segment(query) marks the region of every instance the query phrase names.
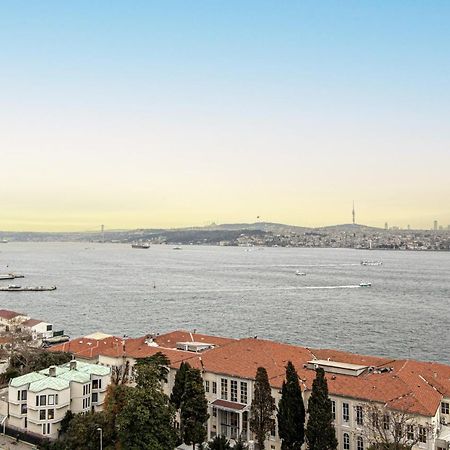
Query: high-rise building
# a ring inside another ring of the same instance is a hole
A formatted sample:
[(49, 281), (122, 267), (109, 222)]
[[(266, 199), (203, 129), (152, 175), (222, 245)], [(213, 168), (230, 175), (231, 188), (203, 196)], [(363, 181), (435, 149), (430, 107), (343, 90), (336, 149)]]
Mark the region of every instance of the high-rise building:
[(437, 231), (438, 229), (438, 221), (436, 220), (434, 220), (433, 227), (434, 231)]
[(384, 229), (387, 230), (388, 230), (388, 222), (385, 222), (385, 224)]

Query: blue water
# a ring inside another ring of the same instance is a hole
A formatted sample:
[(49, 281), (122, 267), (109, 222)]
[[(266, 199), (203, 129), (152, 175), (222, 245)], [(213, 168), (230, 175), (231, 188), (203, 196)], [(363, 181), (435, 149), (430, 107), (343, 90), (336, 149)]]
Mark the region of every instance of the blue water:
[[(279, 248), (253, 249), (230, 247), (185, 246), (177, 252), (170, 246), (152, 246), (149, 250), (133, 249), (128, 245), (76, 243), (19, 243), (0, 244), (0, 273), (11, 271), (25, 274), (27, 278), (13, 281), (22, 285), (57, 285), (57, 292), (0, 292), (0, 307), (25, 312), (34, 317), (54, 323), (56, 328), (62, 328), (73, 337), (97, 331), (132, 336), (181, 328), (234, 337), (255, 336), (312, 347), (335, 348), (362, 353), (438, 361), (450, 364), (450, 253), (422, 252), (366, 251), (339, 249), (291, 249)], [(384, 261), (382, 266), (375, 267), (359, 265), (362, 259)], [(372, 282), (371, 288), (358, 287), (361, 281)], [(295, 270), (306, 272), (307, 276), (295, 276)]]

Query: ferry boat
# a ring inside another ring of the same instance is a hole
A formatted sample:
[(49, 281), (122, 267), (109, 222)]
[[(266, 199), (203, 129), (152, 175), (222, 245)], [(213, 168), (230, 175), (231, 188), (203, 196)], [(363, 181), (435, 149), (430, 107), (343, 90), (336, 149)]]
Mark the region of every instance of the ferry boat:
[(147, 249), (150, 248), (150, 244), (148, 243), (134, 243), (130, 246), (133, 248), (143, 249)]
[(361, 265), (366, 266), (379, 266), (383, 264), (382, 261), (371, 261), (363, 260), (362, 262), (361, 260)]
[(361, 287), (370, 287), (373, 285), (369, 282), (362, 282), (358, 285)]
[(15, 285), (11, 284), (6, 287), (0, 287), (0, 291), (18, 292), (19, 291), (51, 291), (56, 290), (56, 286), (34, 286), (36, 287), (30, 286), (25, 286), (23, 287), (19, 285)]

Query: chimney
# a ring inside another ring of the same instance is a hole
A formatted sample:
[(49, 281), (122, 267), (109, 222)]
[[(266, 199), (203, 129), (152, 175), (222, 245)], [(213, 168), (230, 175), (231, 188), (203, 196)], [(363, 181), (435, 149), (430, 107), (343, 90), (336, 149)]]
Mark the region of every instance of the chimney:
[(77, 361), (75, 360), (71, 360), (69, 364), (70, 371), (71, 370), (76, 370), (77, 366)]
[(54, 365), (49, 367), (49, 376), (52, 377), (56, 377), (56, 365), (55, 367)]

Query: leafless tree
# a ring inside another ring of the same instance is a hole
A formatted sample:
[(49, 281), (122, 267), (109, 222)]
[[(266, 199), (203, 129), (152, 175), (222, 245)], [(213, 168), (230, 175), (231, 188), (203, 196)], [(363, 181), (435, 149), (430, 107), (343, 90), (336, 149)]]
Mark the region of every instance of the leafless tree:
[(123, 364), (116, 366), (116, 365), (112, 367), (111, 380), (111, 382), (115, 385), (127, 384), (129, 380), (129, 369), (130, 365), (128, 360), (126, 360)]
[(369, 443), (373, 443), (371, 448), (379, 450), (411, 450), (413, 446), (421, 442), (426, 442), (433, 434), (433, 426), (429, 423), (424, 423), (419, 420), (418, 416), (410, 412), (411, 408), (406, 403), (406, 408), (401, 410), (389, 409), (386, 404), (368, 403), (360, 406), (362, 412), (363, 424), (362, 423), (363, 434)]

